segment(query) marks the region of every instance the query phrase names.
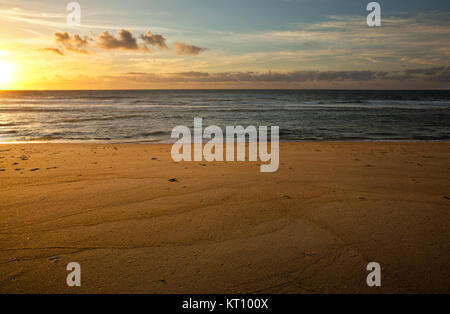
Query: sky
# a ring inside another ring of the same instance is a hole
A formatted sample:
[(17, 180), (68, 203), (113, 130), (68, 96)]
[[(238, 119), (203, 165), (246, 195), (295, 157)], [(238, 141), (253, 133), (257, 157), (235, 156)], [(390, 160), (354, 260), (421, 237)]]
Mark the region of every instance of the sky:
[(130, 0), (126, 1), (78, 0), (81, 10), (81, 25), (73, 26), (67, 24), (67, 4), (71, 1), (53, 0), (30, 1), (26, 0), (0, 1), (0, 89), (111, 89), (232, 88), (365, 89), (450, 89), (450, 0), (380, 0), (382, 27), (369, 27), (366, 21), (368, 0)]

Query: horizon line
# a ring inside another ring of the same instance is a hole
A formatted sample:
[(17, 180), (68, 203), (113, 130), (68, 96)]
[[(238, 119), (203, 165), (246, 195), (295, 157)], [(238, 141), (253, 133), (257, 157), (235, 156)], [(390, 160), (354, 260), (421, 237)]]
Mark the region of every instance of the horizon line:
[(446, 89), (416, 89), (418, 88), (410, 89), (367, 89), (359, 88), (355, 89), (341, 88), (284, 88), (154, 88), (142, 89), (138, 88), (134, 89), (70, 89), (0, 89), (0, 93), (5, 92), (34, 92), (47, 91), (51, 92), (66, 91), (450, 91), (450, 87)]

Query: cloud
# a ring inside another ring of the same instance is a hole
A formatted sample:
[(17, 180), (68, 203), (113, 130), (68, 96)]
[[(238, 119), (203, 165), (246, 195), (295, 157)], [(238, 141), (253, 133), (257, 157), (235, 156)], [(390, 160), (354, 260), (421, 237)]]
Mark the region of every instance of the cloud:
[[(445, 65), (449, 63), (450, 51), (450, 24), (446, 22), (450, 19), (450, 12), (439, 12), (432, 11), (419, 14), (412, 14), (398, 13), (397, 15), (383, 16), (383, 26), (378, 28), (370, 28), (360, 16), (329, 16), (325, 20), (314, 23), (301, 23), (292, 25), (290, 29), (280, 31), (276, 30), (270, 31), (246, 33), (231, 33), (221, 37), (235, 45), (251, 42), (262, 49), (269, 44), (275, 46), (294, 45), (298, 46), (303, 43), (304, 49), (311, 53), (311, 57), (321, 62), (321, 66), (330, 66), (334, 68), (342, 61), (360, 66), (361, 62), (355, 55), (370, 54), (371, 59), (365, 59), (365, 63), (377, 63), (389, 69), (403, 65), (409, 67)], [(346, 51), (343, 60), (336, 61), (336, 50)], [(317, 53), (325, 53), (320, 58), (313, 56)], [(314, 42), (314, 45), (304, 44)], [(296, 61), (308, 64), (302, 60)], [(414, 28), (414, 32), (409, 31)]]
[(177, 55), (197, 55), (206, 50), (205, 48), (201, 48), (196, 46), (190, 45), (186, 45), (188, 44), (178, 42), (174, 42), (173, 44), (175, 47), (175, 51)]
[[(169, 50), (165, 37), (158, 34), (154, 34), (150, 31), (144, 33), (139, 36), (139, 39), (135, 37), (131, 31), (123, 29), (120, 29), (115, 36), (106, 31), (101, 32), (95, 39), (95, 47), (105, 50), (128, 50), (144, 52), (154, 52), (155, 50), (148, 47), (147, 45), (157, 47), (161, 50)], [(93, 39), (86, 36), (82, 38), (80, 35), (76, 34), (72, 36), (67, 32), (58, 32), (53, 34), (56, 42), (63, 45), (66, 50), (74, 52), (88, 54), (92, 52), (92, 51), (85, 49), (90, 47), (90, 43)], [(175, 53), (178, 55), (197, 55), (206, 50), (207, 49), (183, 43), (175, 42)]]
[[(67, 28), (66, 18), (68, 14), (64, 13), (57, 14), (53, 13), (46, 13), (41, 11), (26, 11), (22, 9), (16, 7), (8, 9), (0, 9), (0, 19), (6, 19), (39, 26), (48, 27), (59, 29), (63, 29)], [(110, 24), (112, 25), (96, 24), (87, 24), (83, 23), (78, 27), (86, 30), (99, 29), (103, 29), (116, 30), (118, 25)], [(138, 26), (132, 26), (130, 25), (125, 28), (132, 30), (141, 30), (142, 28)], [(14, 2), (14, 6), (16, 5)]]
[(189, 78), (202, 81), (210, 81), (214, 82), (227, 81), (264, 82), (295, 82), (318, 81), (365, 81), (374, 80), (379, 76), (385, 76), (384, 72), (362, 71), (305, 71), (277, 72), (269, 71), (267, 72), (227, 72), (208, 74), (210, 73), (194, 72), (189, 72), (179, 73), (177, 77), (184, 78)]
[(317, 43), (313, 41), (307, 41), (303, 43), (303, 46), (306, 47), (312, 47), (317, 45)]
[(79, 53), (87, 54), (91, 53), (89, 51), (85, 49), (85, 48), (89, 46), (89, 41), (88, 37), (81, 38), (81, 36), (77, 34), (70, 36), (67, 32), (61, 33), (56, 32), (58, 33), (54, 33), (55, 41), (58, 43), (62, 44), (66, 50)]
[(158, 74), (141, 72), (131, 72), (125, 73), (122, 77), (130, 80), (152, 82), (197, 82), (208, 83), (231, 82), (282, 82), (291, 83), (314, 82), (358, 82), (381, 81), (415, 81), (426, 80), (424, 81), (450, 82), (450, 67), (435, 67), (437, 68), (417, 69), (411, 69), (403, 71), (394, 71), (390, 72), (378, 71), (303, 71), (281, 72), (267, 71), (269, 72), (224, 72), (214, 73), (190, 71), (191, 72), (165, 73)]
[(110, 32), (105, 31), (99, 34), (96, 39), (96, 45), (100, 48), (106, 50), (118, 49), (133, 50), (138, 50), (143, 47), (141, 47), (137, 44), (137, 40), (130, 31), (122, 29), (117, 32), (117, 39), (109, 33)]
[(438, 81), (446, 82), (450, 82), (450, 67), (445, 67), (441, 66), (443, 67), (437, 67), (425, 69), (414, 69), (406, 70), (404, 71), (406, 76), (411, 77), (421, 76), (427, 79), (440, 80)]
[(160, 49), (168, 49), (168, 47), (166, 43), (166, 40), (162, 35), (154, 34), (150, 31), (148, 31), (144, 34), (141, 34), (140, 38), (146, 43), (153, 46), (157, 46)]
[(56, 48), (45, 48), (41, 50), (45, 51), (55, 53), (61, 56), (64, 56), (64, 53), (60, 50)]

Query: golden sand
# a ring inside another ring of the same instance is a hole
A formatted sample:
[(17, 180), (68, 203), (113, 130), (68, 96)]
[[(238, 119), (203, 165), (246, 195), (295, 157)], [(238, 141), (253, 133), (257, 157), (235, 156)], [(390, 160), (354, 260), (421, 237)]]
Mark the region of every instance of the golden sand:
[[(241, 162), (172, 162), (169, 145), (25, 144), (0, 146), (0, 293), (270, 293), (449, 292), (450, 268), (450, 143), (282, 143), (280, 147), (280, 169), (274, 173), (260, 173), (259, 163)], [(377, 261), (383, 267), (382, 288), (369, 288), (366, 284), (366, 264)], [(82, 287), (69, 289), (66, 284), (68, 262), (79, 262), (82, 270)]]

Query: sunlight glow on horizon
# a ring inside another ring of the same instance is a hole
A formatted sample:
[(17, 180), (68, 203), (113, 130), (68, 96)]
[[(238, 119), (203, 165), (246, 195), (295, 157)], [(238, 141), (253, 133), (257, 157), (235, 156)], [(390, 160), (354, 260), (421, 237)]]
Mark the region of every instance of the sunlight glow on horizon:
[(0, 59), (0, 89), (5, 89), (6, 86), (10, 84), (14, 81), (13, 75), (15, 71), (15, 67), (14, 64), (9, 61)]
[[(78, 28), (67, 24), (68, 12), (65, 5), (47, 0), (34, 4), (31, 0), (2, 1), (0, 11), (0, 90), (172, 89), (449, 89), (450, 55), (450, 2), (442, 0), (403, 0), (383, 7), (383, 27), (371, 28), (366, 23), (366, 4), (359, 6), (356, 0), (337, 0), (341, 5), (327, 5), (327, 1), (301, 0), (212, 0), (208, 7), (198, 0), (189, 5), (183, 0), (130, 1), (126, 3), (116, 0), (97, 0), (82, 3), (82, 23)], [(259, 14), (254, 14), (257, 3)], [(406, 1), (410, 7), (404, 8)]]

